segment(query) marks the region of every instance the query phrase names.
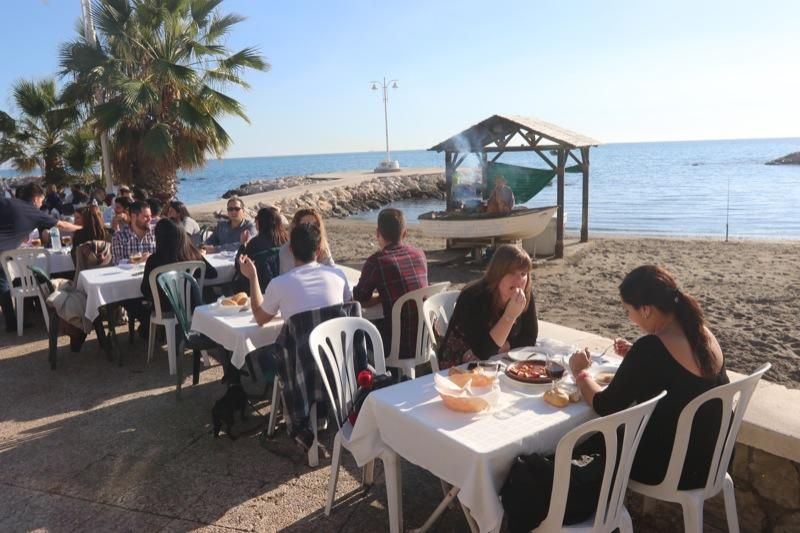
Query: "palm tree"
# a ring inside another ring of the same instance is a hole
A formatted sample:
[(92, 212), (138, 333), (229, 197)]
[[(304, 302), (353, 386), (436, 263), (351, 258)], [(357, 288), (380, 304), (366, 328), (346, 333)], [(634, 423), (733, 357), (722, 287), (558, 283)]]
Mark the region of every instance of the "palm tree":
[[(89, 117), (97, 132), (107, 131), (112, 141), (113, 165), (118, 181), (138, 185), (153, 191), (175, 194), (177, 170), (201, 167), (208, 156), (222, 157), (232, 140), (219, 122), (220, 117), (233, 114), (249, 121), (240, 103), (222, 92), (229, 86), (250, 87), (241, 76), (246, 69), (267, 71), (270, 67), (254, 47), (231, 53), (223, 44), (231, 29), (244, 19), (236, 14), (223, 15), (217, 9), (223, 0), (95, 0), (92, 10), (97, 30), (97, 43), (87, 41), (82, 34), (77, 39), (62, 46), (60, 60), (63, 75), (72, 77), (65, 93), (89, 109)], [(91, 100), (99, 87), (105, 101), (92, 107)]]
[(97, 178), (96, 170), (101, 158), (99, 143), (97, 141), (95, 132), (88, 125), (75, 129), (69, 132), (64, 136), (64, 140), (66, 147), (64, 158), (70, 170), (84, 182), (94, 182)]
[(68, 176), (65, 166), (64, 156), (67, 146), (63, 139), (76, 122), (78, 116), (75, 107), (64, 104), (57, 92), (55, 80), (51, 78), (39, 81), (19, 80), (13, 87), (13, 98), (20, 115), (19, 119), (15, 120), (5, 113), (0, 111), (0, 164), (10, 160), (15, 168), (22, 172), (30, 172), (38, 167), (43, 170), (46, 184), (56, 184), (65, 182)]

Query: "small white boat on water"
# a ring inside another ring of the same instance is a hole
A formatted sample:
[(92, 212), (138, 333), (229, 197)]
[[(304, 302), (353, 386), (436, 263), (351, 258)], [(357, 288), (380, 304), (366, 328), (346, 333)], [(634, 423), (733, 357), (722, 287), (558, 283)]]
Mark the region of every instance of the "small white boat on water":
[(421, 229), (426, 236), (446, 238), (477, 239), (495, 238), (504, 239), (527, 239), (535, 237), (542, 233), (557, 210), (557, 206), (534, 208), (517, 208), (507, 215), (500, 215), (491, 213), (427, 212), (418, 217)]

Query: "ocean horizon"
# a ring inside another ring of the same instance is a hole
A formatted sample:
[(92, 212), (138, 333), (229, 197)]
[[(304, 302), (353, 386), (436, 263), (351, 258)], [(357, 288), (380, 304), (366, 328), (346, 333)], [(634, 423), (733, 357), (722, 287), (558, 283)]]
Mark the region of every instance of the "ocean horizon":
[[(796, 215), (800, 200), (800, 165), (764, 165), (768, 161), (800, 149), (800, 138), (701, 141), (678, 141), (604, 144), (592, 149), (590, 155), (590, 184), (589, 229), (597, 233), (687, 236), (724, 236), (727, 222), (730, 238), (800, 238), (800, 218)], [(369, 152), (230, 158), (208, 161), (205, 167), (193, 172), (179, 174), (178, 197), (189, 205), (215, 200), (225, 192), (247, 182), (286, 176), (374, 168), (385, 155), (382, 151)], [(565, 185), (565, 208), (567, 215), (566, 231), (579, 231), (581, 215), (581, 174), (567, 174)], [(392, 159), (398, 159), (403, 167), (444, 167), (444, 154), (422, 150), (392, 151)], [(441, 200), (395, 202), (391, 205), (404, 209), (411, 224), (423, 212), (445, 208)], [(498, 162), (543, 168), (544, 162), (534, 153), (505, 153)], [(525, 205), (532, 206), (555, 205), (556, 187), (549, 186)], [(374, 220), (378, 214), (374, 211), (353, 215), (353, 219)], [(14, 170), (0, 170), (1, 177), (15, 176)]]

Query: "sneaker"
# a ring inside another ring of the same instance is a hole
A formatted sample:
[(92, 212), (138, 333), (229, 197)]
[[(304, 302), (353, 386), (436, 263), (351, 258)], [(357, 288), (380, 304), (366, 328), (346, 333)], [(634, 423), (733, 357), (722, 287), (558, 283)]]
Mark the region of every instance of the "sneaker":
[(300, 446), (306, 451), (310, 450), (310, 449), (313, 444), (314, 440), (314, 436), (312, 431), (308, 428), (300, 428), (294, 435), (294, 439), (296, 443)]

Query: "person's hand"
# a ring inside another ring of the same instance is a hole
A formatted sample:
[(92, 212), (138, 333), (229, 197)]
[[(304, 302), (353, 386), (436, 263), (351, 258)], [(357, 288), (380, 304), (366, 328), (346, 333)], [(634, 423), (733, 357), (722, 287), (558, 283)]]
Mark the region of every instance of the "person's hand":
[(468, 350), (463, 354), (462, 359), (462, 363), (474, 362), (481, 361), (478, 357), (473, 354), (472, 350)]
[(517, 287), (506, 305), (504, 312), (504, 316), (514, 322), (524, 310), (527, 304), (527, 301), (524, 292)]
[(257, 274), (255, 265), (252, 261), (248, 256), (243, 254), (241, 255), (239, 260), (240, 270), (243, 276), (245, 276), (248, 280), (252, 280)]
[(591, 365), (591, 356), (587, 347), (582, 350), (575, 351), (570, 357), (569, 362), (570, 369), (573, 375), (576, 376), (583, 370), (587, 368)]
[(245, 244), (249, 241), (250, 237), (250, 231), (246, 229), (241, 232), (240, 236), (240, 240), (241, 244)]
[(624, 339), (620, 338), (614, 338), (614, 349), (616, 354), (623, 357), (627, 354), (633, 344)]

